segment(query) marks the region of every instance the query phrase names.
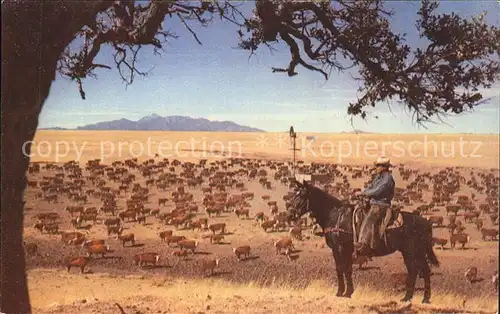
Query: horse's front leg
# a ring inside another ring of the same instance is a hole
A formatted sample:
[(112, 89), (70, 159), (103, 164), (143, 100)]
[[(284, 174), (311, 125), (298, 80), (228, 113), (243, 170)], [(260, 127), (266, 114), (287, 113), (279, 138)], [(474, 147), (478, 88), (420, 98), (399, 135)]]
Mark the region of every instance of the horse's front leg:
[(343, 252), (344, 268), (344, 273), (345, 279), (347, 283), (347, 287), (345, 292), (344, 297), (350, 298), (354, 291), (354, 287), (352, 278), (353, 266), (353, 259), (354, 247), (352, 239), (347, 246), (349, 247), (344, 246)]
[(417, 263), (414, 252), (410, 252), (406, 251), (407, 252), (403, 252), (403, 257), (407, 270), (408, 274), (406, 284), (406, 292), (404, 298), (400, 300), (403, 302), (407, 302), (412, 300), (414, 293), (416, 281), (418, 270)]
[(429, 265), (425, 259), (422, 266), (422, 271), (424, 279), (424, 297), (422, 303), (426, 304), (430, 303), (431, 293), (431, 281), (430, 277), (431, 271)]
[(338, 288), (336, 296), (339, 297), (343, 296), (345, 289), (344, 275), (343, 266), (344, 261), (343, 260), (338, 247), (332, 249), (333, 256), (335, 261), (336, 272), (337, 274)]

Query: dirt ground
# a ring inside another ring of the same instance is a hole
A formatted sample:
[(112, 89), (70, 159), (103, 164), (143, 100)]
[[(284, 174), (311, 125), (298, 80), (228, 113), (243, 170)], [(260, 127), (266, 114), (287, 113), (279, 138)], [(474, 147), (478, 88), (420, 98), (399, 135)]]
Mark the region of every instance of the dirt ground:
[[(418, 289), (411, 308), (394, 302), (404, 295), (401, 275), (405, 270), (401, 255), (397, 253), (385, 257), (375, 258), (362, 269), (355, 266), (354, 279), (356, 291), (351, 300), (335, 298), (336, 278), (333, 257), (323, 238), (315, 236), (308, 229), (304, 230), (305, 241), (294, 241), (298, 255), (294, 261), (276, 253), (271, 241), (287, 235), (286, 231), (265, 233), (253, 219), (238, 219), (234, 213), (225, 213), (219, 217), (209, 218), (209, 222), (225, 222), (228, 227), (223, 244), (212, 244), (201, 237), (204, 231), (178, 230), (159, 223), (155, 217), (148, 217), (145, 226), (134, 222), (124, 222), (125, 233), (134, 232), (137, 241), (136, 246), (124, 246), (114, 238), (107, 235), (105, 226), (97, 223), (89, 230), (88, 239), (106, 239), (112, 250), (105, 257), (92, 259), (87, 274), (80, 274), (76, 268), (67, 273), (63, 264), (64, 258), (86, 254), (83, 248), (61, 242), (59, 235), (42, 234), (33, 227), (36, 213), (56, 211), (61, 215), (60, 227), (64, 230), (73, 230), (70, 222), (71, 216), (63, 209), (73, 202), (61, 195), (57, 204), (50, 203), (36, 197), (37, 188), (28, 188), (26, 192), (25, 241), (39, 245), (39, 255), (28, 258), (27, 262), (31, 300), (38, 313), (120, 313), (114, 303), (120, 303), (127, 313), (287, 313), (293, 312), (314, 313), (372, 313), (471, 312), (493, 313), (497, 311), (498, 296), (491, 283), (491, 276), (498, 268), (498, 241), (483, 241), (479, 232), (473, 224), (466, 223), (466, 232), (471, 238), (465, 249), (434, 248), (442, 267), (433, 269), (432, 286), (433, 291), (432, 306), (419, 306), (423, 293)], [(265, 190), (256, 180), (244, 181), (245, 188), (256, 194), (251, 203), (251, 218), (259, 211), (269, 213), (268, 203), (261, 198), (269, 194), (272, 200), (277, 200), (280, 212), (285, 208), (282, 196), (288, 192), (288, 187), (273, 179), (273, 171), (269, 171), (268, 178), (273, 184), (272, 190)], [(184, 261), (170, 255), (174, 249), (161, 242), (157, 233), (172, 229), (175, 233), (200, 242), (195, 254)], [(131, 256), (143, 252), (156, 252), (161, 255), (160, 266), (155, 268), (142, 268), (133, 264)], [(215, 276), (209, 279), (200, 268), (201, 260), (215, 256), (221, 260)], [(164, 192), (152, 187), (146, 207), (157, 208), (158, 198), (169, 197), (173, 187)], [(251, 259), (238, 262), (231, 248), (247, 244), (251, 246)], [(434, 159), (430, 164), (412, 165), (413, 169), (424, 169), (433, 172), (452, 165), (443, 160), (440, 165)], [(480, 280), (472, 285), (464, 279), (464, 271), (471, 266), (478, 267)], [(202, 190), (198, 188), (187, 188), (200, 208), (199, 217), (207, 217), (202, 204)], [(30, 174), (28, 180), (41, 180), (43, 176), (55, 175), (54, 171), (43, 171), (38, 174)], [(434, 228), (434, 237), (448, 238), (448, 229)], [(101, 207), (101, 201), (91, 197), (86, 207)], [(174, 209), (173, 202), (169, 201), (159, 209), (162, 213)], [(484, 169), (460, 168), (461, 173), (467, 178), (470, 171), (488, 171)], [(407, 183), (394, 171), (397, 187), (404, 187)], [(366, 178), (350, 180), (352, 187), (361, 187)], [(269, 159), (284, 159), (287, 155), (274, 153), (264, 156)], [(124, 210), (126, 194), (122, 194), (117, 205)], [(459, 193), (469, 195), (471, 190), (464, 184)], [(139, 172), (132, 171), (137, 177), (137, 182), (145, 182)], [(100, 158), (86, 151), (85, 159)], [(431, 214), (446, 216), (444, 208)], [(422, 203), (415, 203), (404, 210), (412, 210)], [(478, 194), (478, 203), (483, 202), (486, 196)], [(260, 154), (253, 151), (247, 154), (261, 158)], [(416, 286), (423, 289), (423, 281), (419, 279)], [(109, 182), (108, 186), (118, 188), (117, 183)], [(424, 201), (429, 201), (430, 194), (426, 192)], [(486, 227), (499, 229), (487, 222)], [(236, 188), (228, 193), (241, 193)], [(492, 158), (495, 149), (488, 152)], [(464, 220), (460, 212), (457, 219)], [(44, 136), (37, 134), (38, 141)]]

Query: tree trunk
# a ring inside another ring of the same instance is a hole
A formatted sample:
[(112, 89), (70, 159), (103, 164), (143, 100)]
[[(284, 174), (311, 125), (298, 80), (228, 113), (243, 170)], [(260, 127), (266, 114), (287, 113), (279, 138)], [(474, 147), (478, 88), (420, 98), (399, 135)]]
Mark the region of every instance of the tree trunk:
[[(0, 247), (0, 311), (4, 313), (31, 313), (25, 270), (25, 257), (23, 245), (23, 211), (24, 207), (23, 196), (26, 184), (26, 174), (30, 160), (31, 142), (35, 134), (38, 123), (38, 118), (44, 102), (48, 96), (52, 82), (55, 78), (57, 62), (64, 50), (71, 42), (84, 25), (94, 25), (97, 13), (106, 10), (114, 2), (105, 0), (83, 1), (69, 1), (41, 0), (35, 4), (32, 0), (4, 0), (2, 4), (2, 76), (1, 93), (2, 123), (1, 164), (2, 162), (1, 184), (2, 200), (1, 198)], [(75, 97), (79, 96), (75, 87)]]
[[(44, 22), (42, 5), (37, 5), (32, 2), (4, 2), (2, 10), (2, 88), (1, 94), (2, 124), (1, 163), (2, 161), (1, 186), (2, 198), (1, 203), (0, 278), (1, 282), (0, 293), (0, 311), (4, 313), (31, 313), (25, 270), (25, 257), (23, 245), (23, 196), (26, 183), (26, 173), (29, 165), (30, 143), (35, 134), (42, 105), (48, 96), (51, 84), (55, 77), (57, 61), (63, 50), (72, 39), (67, 29), (61, 28), (58, 32)], [(49, 18), (56, 19), (59, 17), (48, 14)]]
[(31, 42), (32, 38), (19, 36), (10, 26), (11, 18), (17, 18), (3, 13), (2, 20), (2, 91), (1, 95), (2, 117), (2, 143), (1, 147), (2, 165), (2, 181), (1, 185), (2, 197), (1, 206), (2, 210), (1, 223), (1, 254), (0, 258), (1, 274), (1, 301), (0, 308), (3, 313), (27, 313), (31, 312), (25, 272), (25, 257), (23, 245), (23, 196), (26, 183), (26, 173), (29, 163), (30, 145), (26, 145), (25, 150), (26, 154), (23, 153), (23, 144), (33, 139), (37, 126), (42, 105), (48, 94), (55, 71), (56, 63), (48, 67), (43, 67), (37, 62), (40, 57), (35, 56), (36, 42)]
[[(25, 258), (23, 246), (23, 194), (26, 183), (25, 175), (30, 159), (23, 155), (21, 148), (24, 142), (32, 139), (34, 134), (31, 130), (36, 128), (39, 110), (26, 114), (21, 111), (7, 113), (5, 107), (2, 117), (2, 182), (1, 187), (2, 193), (1, 242), (0, 265), (1, 269), (0, 310), (5, 313), (30, 313), (30, 306), (25, 273)], [(2, 101), (2, 107), (6, 106), (8, 102)], [(6, 79), (2, 77), (2, 85)]]

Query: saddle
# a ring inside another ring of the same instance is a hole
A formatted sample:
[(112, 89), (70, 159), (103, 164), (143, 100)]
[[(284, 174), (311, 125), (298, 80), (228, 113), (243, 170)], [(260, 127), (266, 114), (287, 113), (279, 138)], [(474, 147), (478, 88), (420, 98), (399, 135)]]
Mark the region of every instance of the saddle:
[[(396, 230), (402, 227), (404, 223), (403, 215), (400, 210), (400, 208), (391, 207), (388, 211), (391, 215), (381, 217), (381, 220), (376, 227), (379, 229), (379, 235), (383, 240), (387, 246), (387, 232), (390, 230)], [(359, 237), (361, 226), (361, 221), (367, 218), (366, 214), (365, 207), (358, 207), (353, 212), (353, 225), (354, 237), (355, 243)]]

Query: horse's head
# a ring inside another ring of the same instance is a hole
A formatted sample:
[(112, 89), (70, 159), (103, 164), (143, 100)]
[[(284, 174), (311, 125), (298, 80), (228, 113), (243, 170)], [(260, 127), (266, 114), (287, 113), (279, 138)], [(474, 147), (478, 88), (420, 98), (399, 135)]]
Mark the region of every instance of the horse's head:
[(294, 195), (291, 201), (291, 205), (288, 210), (293, 217), (293, 219), (298, 219), (306, 213), (310, 211), (309, 202), (310, 192), (310, 188), (309, 184), (305, 181), (301, 183), (295, 180), (295, 186), (293, 190), (294, 191)]

